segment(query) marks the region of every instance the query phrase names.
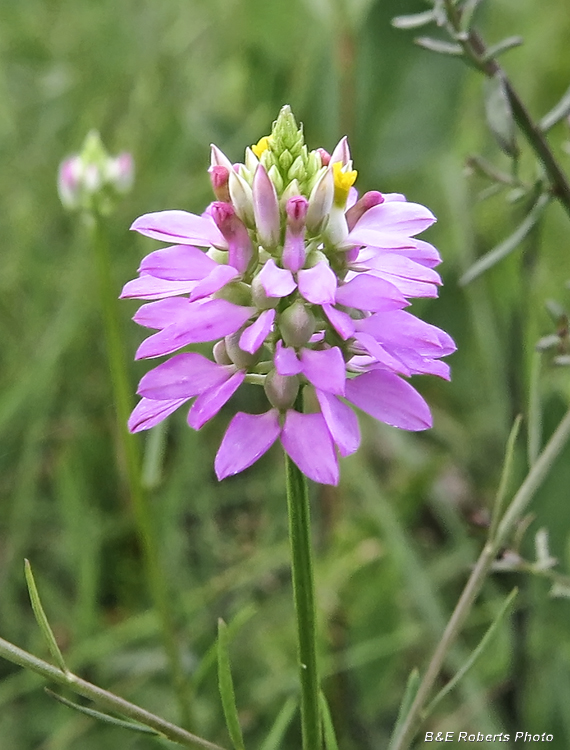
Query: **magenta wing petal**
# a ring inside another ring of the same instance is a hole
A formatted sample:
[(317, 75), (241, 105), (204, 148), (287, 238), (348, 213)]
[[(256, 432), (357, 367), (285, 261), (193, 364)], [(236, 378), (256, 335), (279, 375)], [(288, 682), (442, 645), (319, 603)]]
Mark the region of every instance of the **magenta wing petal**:
[(436, 220), (431, 211), (422, 205), (399, 200), (386, 200), (386, 195), (384, 202), (371, 208), (363, 214), (349, 235), (349, 243), (360, 244), (368, 244), (380, 247), (384, 245), (375, 243), (374, 238), (384, 234), (398, 234), (408, 237), (413, 236), (423, 231), (433, 224)]
[(206, 247), (212, 245), (223, 248), (227, 248), (227, 243), (209, 214), (199, 216), (180, 210), (168, 210), (164, 211), (149, 213), (137, 218), (130, 228), (146, 236), (163, 241), (202, 246)]
[(355, 327), (353, 319), (347, 314), (334, 308), (332, 305), (323, 305), (323, 309), (330, 323), (344, 341), (354, 335)]
[(187, 310), (190, 303), (187, 297), (171, 297), (142, 305), (133, 316), (133, 320), (140, 325), (152, 329), (162, 330), (175, 321), (179, 315), (184, 314)]
[(411, 375), (409, 368), (398, 358), (392, 354), (370, 334), (361, 332), (357, 332), (354, 337), (355, 341), (379, 363), (384, 367), (395, 372), (405, 375)]
[(192, 291), (196, 285), (197, 281), (174, 281), (159, 279), (153, 276), (145, 274), (127, 283), (124, 287), (119, 298), (132, 298), (153, 300), (165, 298), (187, 293)]
[(381, 250), (366, 263), (370, 268), (407, 279), (429, 283), (438, 285), (442, 284), (440, 276), (435, 270), (413, 260), (400, 253), (406, 251), (389, 251)]
[(395, 311), (386, 313), (378, 313), (355, 323), (359, 331), (368, 333), (384, 344), (407, 349), (414, 349), (423, 356), (445, 356), (452, 353), (456, 348), (454, 342), (447, 333), (405, 311)]
[(269, 309), (262, 312), (258, 318), (252, 325), (245, 329), (240, 338), (239, 343), (239, 347), (243, 350), (251, 354), (255, 353), (261, 346), (270, 332), (275, 318), (276, 313), (274, 309)]
[(134, 433), (152, 428), (167, 417), (187, 401), (187, 398), (167, 400), (153, 400), (146, 398), (142, 398), (132, 412), (128, 421), (128, 427), (130, 432)]
[(405, 308), (409, 303), (396, 286), (385, 280), (368, 274), (360, 274), (337, 288), (336, 295), (336, 303), (362, 310), (374, 312), (381, 312)]
[(306, 300), (314, 304), (335, 304), (336, 283), (336, 277), (333, 271), (324, 261), (321, 261), (311, 268), (302, 270), (298, 272), (298, 279), (299, 291)]
[(188, 416), (188, 424), (197, 431), (210, 419), (217, 414), (224, 405), (231, 397), (239, 387), (245, 378), (245, 371), (238, 371), (230, 378), (220, 385), (205, 391), (197, 397), (190, 410)]
[(297, 286), (292, 273), (287, 269), (280, 269), (271, 258), (264, 265), (257, 277), (268, 297), (276, 297), (281, 298), (290, 294)]
[(204, 391), (217, 386), (229, 379), (232, 374), (232, 370), (226, 366), (218, 365), (200, 354), (192, 352), (179, 354), (166, 361), (144, 375), (140, 382), (137, 393), (146, 398), (156, 400), (178, 399), (182, 398), (187, 399), (198, 395)]
[(190, 300), (192, 301), (203, 298), (218, 291), (234, 279), (239, 276), (239, 272), (232, 266), (226, 265), (217, 265), (216, 263), (215, 267), (207, 277), (201, 280), (190, 294)]
[(394, 374), (383, 370), (373, 370), (346, 382), (346, 399), (373, 417), (392, 426), (411, 431), (418, 431), (427, 429), (432, 426), (432, 417), (428, 406), (422, 397), (411, 385)]
[(325, 421), (334, 441), (338, 447), (341, 455), (346, 456), (352, 454), (358, 449), (361, 437), (357, 416), (350, 407), (335, 396), (320, 390), (316, 388), (316, 393), (321, 409)]
[(247, 320), (255, 312), (255, 308), (239, 306), (222, 299), (202, 301), (189, 304), (187, 312), (180, 315), (176, 321), (165, 329), (143, 341), (136, 353), (135, 359), (150, 358), (169, 354), (184, 346), (194, 343), (200, 343), (219, 339), (236, 332)]
[(304, 375), (315, 387), (327, 392), (339, 395), (344, 395), (344, 390), (346, 375), (345, 363), (341, 350), (337, 347), (323, 350), (302, 349), (300, 356)]
[(274, 362), (277, 373), (282, 376), (291, 376), (299, 374), (304, 367), (298, 358), (294, 349), (289, 347), (284, 347), (281, 341), (278, 341), (276, 347), (274, 358)]
[(199, 280), (205, 277), (218, 265), (199, 248), (188, 245), (176, 245), (152, 252), (142, 260), (138, 270), (142, 274), (149, 274), (158, 278), (176, 281)]
[(284, 449), (300, 470), (308, 477), (314, 481), (322, 484), (337, 485), (339, 480), (339, 469), (333, 441), (323, 416), (316, 413), (302, 414), (294, 410), (288, 410), (285, 421), (281, 436), (281, 441)]
[(272, 446), (280, 434), (279, 415), (275, 408), (263, 414), (255, 415), (238, 412), (232, 419), (220, 446), (215, 461), (215, 471), (219, 480), (236, 474), (246, 469), (254, 463)]

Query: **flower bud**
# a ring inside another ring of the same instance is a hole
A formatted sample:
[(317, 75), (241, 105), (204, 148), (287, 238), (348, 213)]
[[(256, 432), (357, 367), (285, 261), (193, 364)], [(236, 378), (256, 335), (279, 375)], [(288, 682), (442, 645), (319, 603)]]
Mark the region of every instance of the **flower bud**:
[(328, 166), (331, 160), (331, 155), (323, 148), (318, 148), (317, 150), (316, 148), (316, 152), (320, 157), (322, 167), (323, 166)]
[(231, 201), (239, 218), (248, 226), (253, 227), (255, 222), (254, 217), (253, 206), (252, 189), (245, 179), (232, 168), (229, 174), (229, 192), (231, 197)]
[(369, 191), (364, 194), (356, 203), (347, 210), (345, 216), (349, 231), (352, 230), (360, 218), (371, 208), (384, 202), (384, 198), (380, 192), (376, 191)]
[(273, 368), (265, 378), (264, 387), (266, 395), (272, 406), (282, 411), (292, 408), (298, 395), (300, 385), (298, 376), (281, 376)]
[(253, 199), (253, 207), (257, 231), (260, 242), (265, 247), (274, 247), (279, 243), (280, 235), (280, 216), (279, 205), (276, 190), (264, 167), (261, 163), (257, 168), (254, 176), (252, 193)]
[(217, 200), (228, 203), (231, 201), (228, 184), (229, 180), (229, 170), (224, 166), (219, 165), (217, 166), (212, 166), (208, 169), (213, 190)]
[(282, 260), (283, 265), (294, 273), (300, 270), (304, 266), (306, 252), (304, 239), (305, 235), (305, 223), (308, 207), (308, 200), (302, 196), (297, 196), (289, 199), (286, 205), (287, 223)]
[(312, 313), (307, 309), (303, 303), (297, 301), (287, 308), (279, 317), (279, 329), (286, 345), (293, 347), (300, 347), (306, 344), (314, 333), (316, 325), (315, 319)]
[(220, 340), (214, 345), (213, 350), (213, 354), (215, 362), (220, 365), (229, 365), (233, 363), (229, 356), (227, 352), (226, 346), (224, 340)]
[(326, 222), (333, 203), (334, 193), (334, 180), (332, 170), (329, 166), (323, 173), (316, 183), (311, 192), (309, 199), (309, 205), (306, 220), (307, 228), (312, 232), (317, 232), (321, 230)]
[(272, 165), (268, 171), (268, 175), (271, 181), (275, 187), (279, 195), (283, 190), (283, 180), (279, 171), (276, 165)]
[(242, 273), (246, 271), (253, 256), (253, 248), (249, 234), (243, 223), (237, 215), (231, 203), (215, 202), (211, 204), (210, 211), (211, 215), (222, 234), (228, 243), (228, 263)]
[(304, 180), (306, 176), (305, 160), (300, 156), (295, 159), (287, 173), (287, 177), (289, 181), (296, 179), (300, 181)]
[(293, 157), (290, 151), (287, 148), (279, 157), (278, 164), (279, 162), (279, 166), (283, 172), (287, 173), (294, 161)]
[(105, 177), (107, 182), (113, 186), (118, 193), (124, 194), (129, 192), (132, 187), (134, 180), (134, 160), (130, 153), (124, 152), (115, 157), (109, 159), (105, 165)]
[(218, 147), (211, 143), (211, 149), (210, 162), (212, 167), (217, 166), (221, 166), (225, 167), (228, 171), (228, 173), (233, 170), (233, 164), (228, 158)]
[(344, 166), (349, 165), (351, 157), (350, 150), (348, 144), (348, 139), (345, 135), (339, 142), (333, 151), (330, 158), (330, 163), (340, 162)]
[(224, 342), (227, 355), (233, 364), (234, 364), (240, 369), (245, 369), (251, 366), (257, 362), (259, 358), (259, 353), (250, 354), (239, 347), (239, 341), (243, 332), (243, 329), (241, 329), (235, 333), (225, 337)]
[(251, 294), (254, 306), (261, 310), (276, 308), (280, 301), (280, 297), (271, 297), (267, 295), (260, 280), (257, 275), (252, 281), (251, 286)]

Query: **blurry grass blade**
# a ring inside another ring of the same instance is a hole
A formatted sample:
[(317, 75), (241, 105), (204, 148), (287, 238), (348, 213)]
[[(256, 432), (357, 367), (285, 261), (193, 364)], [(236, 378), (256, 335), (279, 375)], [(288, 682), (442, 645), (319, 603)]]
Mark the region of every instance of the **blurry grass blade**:
[(163, 737), (163, 735), (151, 728), (118, 719), (101, 712), (81, 705), (69, 700), (50, 690), (45, 687), (45, 692), (53, 698), (64, 705), (101, 722), (122, 728), (140, 733), (149, 734), (158, 737)]
[(338, 744), (330, 710), (325, 696), (322, 689), (319, 694), (319, 698), (323, 728), (324, 732), (325, 748), (327, 750), (339, 750)]
[(469, 30), (475, 13), (482, 0), (466, 0), (461, 9), (460, 30), (464, 32)]
[(394, 27), (400, 29), (412, 29), (421, 27), (430, 23), (436, 20), (436, 14), (434, 9), (423, 12), (414, 14), (399, 16), (393, 18), (391, 22)]
[(493, 164), (483, 157), (479, 155), (472, 155), (467, 158), (466, 162), (466, 166), (470, 169), (474, 170), (491, 180), (508, 185), (515, 185), (518, 183), (512, 175), (499, 169)]
[(162, 480), (162, 472), (168, 420), (164, 420), (150, 430), (145, 445), (143, 460), (141, 481), (144, 488), (148, 490), (156, 489), (160, 484)]
[(570, 113), (570, 88), (569, 88), (552, 110), (545, 115), (541, 120), (538, 127), (544, 132), (546, 132)]
[(417, 37), (414, 41), (417, 45), (431, 51), (442, 54), (460, 56), (463, 54), (463, 49), (461, 45), (436, 39), (429, 37)]
[(558, 561), (550, 554), (549, 545), (548, 530), (545, 528), (540, 528), (535, 535), (535, 542), (536, 562), (534, 568), (543, 571), (548, 570), (556, 565)]
[(508, 156), (515, 157), (519, 154), (515, 136), (515, 125), (511, 107), (504, 81), (500, 76), (496, 76), (485, 81), (485, 91), (484, 95), (486, 119), (489, 127), (500, 147)]
[(549, 195), (542, 193), (533, 207), (519, 226), (509, 237), (474, 263), (460, 279), (460, 285), (466, 285), (500, 261), (517, 248), (520, 243), (524, 240), (538, 221), (550, 199)]
[(297, 700), (291, 696), (285, 703), (276, 718), (266, 738), (262, 744), (259, 750), (279, 750), (286, 732), (297, 710), (298, 704)]
[(34, 614), (37, 622), (43, 634), (51, 654), (58, 667), (65, 673), (69, 671), (66, 665), (62, 654), (57, 643), (42, 606), (29, 561), (25, 559), (25, 574), (26, 582)]
[(455, 675), (434, 698), (424, 711), (422, 717), (427, 717), (447, 694), (452, 691), (455, 687), (471, 668), (488, 645), (503, 619), (514, 599), (518, 593), (518, 588), (515, 587), (503, 603), (499, 611), (495, 617), (479, 643), (465, 663)]
[(518, 415), (515, 420), (507, 441), (503, 466), (499, 487), (496, 495), (492, 512), (492, 517), (489, 535), (489, 539), (493, 540), (495, 531), (500, 520), (502, 510), (509, 485), (511, 479), (514, 454), (516, 443), (522, 421), (522, 416)]
[(221, 618), (218, 621), (218, 678), (220, 694), (227, 727), (234, 749), (235, 750), (244, 750), (244, 744), (235, 699), (235, 695), (229, 659), (229, 639), (227, 626)]
[(534, 351), (532, 358), (529, 391), (527, 453), (529, 468), (533, 465), (539, 456), (542, 439), (542, 419), (540, 393), (540, 378), (542, 357), (540, 351)]
[(399, 735), (400, 729), (408, 714), (420, 684), (419, 670), (415, 667), (411, 672), (408, 678), (404, 694), (400, 706), (397, 719), (390, 741), (389, 749), (391, 747), (396, 737)]
[(524, 39), (519, 36), (510, 36), (491, 46), (487, 49), (482, 57), (482, 61), (487, 61), (497, 57), (501, 54), (513, 48), (520, 46), (524, 43)]

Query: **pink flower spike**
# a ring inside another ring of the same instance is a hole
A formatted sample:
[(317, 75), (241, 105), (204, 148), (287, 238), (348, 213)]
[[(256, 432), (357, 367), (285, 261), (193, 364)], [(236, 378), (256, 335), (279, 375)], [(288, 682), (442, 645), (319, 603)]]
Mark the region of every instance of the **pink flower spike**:
[(177, 242), (181, 244), (189, 244), (207, 247), (211, 245), (222, 248), (227, 248), (227, 243), (209, 215), (198, 216), (181, 210), (170, 210), (160, 212), (148, 213), (135, 220), (130, 229), (152, 238), (168, 242)]
[(160, 330), (164, 329), (174, 321), (178, 315), (185, 313), (190, 303), (188, 299), (184, 297), (171, 297), (142, 305), (134, 315), (133, 320), (140, 325), (148, 328)]
[(176, 245), (152, 252), (142, 260), (138, 270), (140, 274), (148, 274), (157, 278), (176, 281), (201, 280), (218, 265), (201, 250), (190, 245)]
[(220, 385), (205, 391), (197, 397), (190, 410), (187, 419), (189, 426), (198, 431), (208, 421), (215, 416), (236, 391), (243, 382), (245, 378), (245, 371), (238, 371), (226, 381)]
[(373, 370), (346, 382), (346, 399), (376, 419), (392, 426), (411, 431), (420, 431), (432, 427), (432, 418), (429, 408), (424, 400), (414, 388), (395, 374), (382, 370)]
[(277, 373), (282, 376), (291, 376), (299, 374), (303, 368), (302, 364), (298, 358), (294, 348), (284, 347), (282, 341), (278, 341), (276, 347), (274, 358), (274, 362)]
[(352, 336), (355, 330), (354, 320), (347, 314), (335, 308), (330, 304), (323, 305), (323, 310), (329, 321), (333, 327), (343, 340), (346, 340)]
[(252, 325), (245, 329), (240, 338), (239, 343), (239, 347), (244, 351), (253, 354), (261, 347), (271, 330), (274, 322), (276, 313), (274, 309), (269, 309), (262, 312), (256, 321)]
[(336, 303), (357, 309), (374, 312), (380, 312), (405, 308), (409, 303), (396, 286), (385, 280), (368, 274), (361, 273), (336, 289)]
[(298, 282), (300, 294), (308, 301), (314, 304), (334, 304), (337, 284), (335, 274), (325, 261), (321, 261), (311, 268), (298, 271)]
[(319, 350), (302, 349), (300, 357), (305, 377), (317, 388), (323, 391), (338, 395), (344, 395), (346, 375), (345, 362), (339, 347), (334, 347), (329, 349)]
[(293, 292), (297, 285), (290, 270), (278, 268), (273, 259), (269, 259), (264, 265), (262, 269), (256, 277), (268, 297), (274, 297), (281, 298), (287, 296)]
[(358, 420), (353, 410), (334, 395), (316, 389), (316, 393), (322, 413), (330, 433), (342, 456), (347, 456), (355, 452), (359, 447), (361, 438)]
[(247, 269), (250, 262), (253, 256), (253, 250), (248, 231), (230, 203), (218, 202), (213, 203), (210, 208), (212, 217), (227, 243), (229, 251), (228, 263), (236, 269), (240, 273), (244, 273)]
[(141, 380), (137, 392), (145, 398), (155, 400), (187, 399), (198, 395), (204, 391), (217, 386), (229, 379), (232, 373), (228, 367), (219, 365), (199, 354), (192, 352), (177, 355), (145, 374)]
[(339, 480), (339, 470), (333, 440), (322, 415), (314, 413), (308, 414), (302, 414), (294, 410), (288, 410), (286, 416), (285, 423), (282, 431), (281, 440), (284, 449), (300, 470), (308, 477), (314, 481), (322, 484), (337, 485)]
[(218, 480), (234, 475), (246, 469), (258, 460), (273, 444), (277, 439), (281, 430), (277, 409), (272, 409), (264, 414), (254, 415), (238, 412), (231, 421), (216, 456), (215, 463), (215, 469)]
[(190, 301), (194, 301), (210, 295), (218, 291), (239, 276), (237, 269), (230, 265), (216, 265), (209, 275), (198, 283), (190, 295)]
[(150, 429), (162, 421), (188, 400), (187, 398), (168, 400), (153, 400), (146, 398), (142, 398), (132, 412), (128, 421), (128, 428), (131, 433), (135, 433), (144, 430)]
[(252, 187), (254, 217), (259, 238), (263, 247), (275, 247), (279, 243), (280, 235), (280, 214), (278, 197), (274, 186), (262, 164), (258, 164), (254, 176)]

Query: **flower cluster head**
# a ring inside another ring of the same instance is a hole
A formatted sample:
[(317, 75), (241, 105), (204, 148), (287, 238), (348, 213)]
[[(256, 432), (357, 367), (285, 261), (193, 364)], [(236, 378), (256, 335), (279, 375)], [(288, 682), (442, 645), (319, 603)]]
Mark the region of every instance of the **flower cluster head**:
[[(150, 428), (192, 399), (187, 423), (197, 430), (213, 417), (245, 381), (263, 386), (269, 408), (262, 414), (237, 413), (232, 419), (216, 456), (215, 471), (220, 480), (253, 465), (278, 438), (289, 456), (306, 476), (323, 484), (337, 484), (339, 476), (337, 452), (343, 457), (357, 450), (360, 440), (358, 420), (349, 403), (389, 425), (414, 431), (431, 427), (431, 413), (425, 401), (405, 378), (424, 373), (449, 378), (449, 367), (439, 359), (455, 350), (454, 342), (446, 333), (405, 311), (412, 297), (436, 297), (440, 278), (432, 268), (441, 261), (435, 247), (415, 237), (435, 221), (430, 211), (398, 194), (358, 193), (347, 138), (342, 139), (331, 154), (322, 149), (309, 152), (289, 107), (284, 106), (270, 134), (246, 150), (244, 164), (233, 164), (216, 146), (212, 146), (210, 174), (215, 200), (200, 217), (177, 209), (147, 214), (137, 219), (131, 227), (142, 234), (171, 244), (143, 258), (138, 278), (126, 284), (121, 297), (148, 300), (133, 317), (136, 322), (155, 331), (138, 349), (136, 359), (174, 355), (142, 377), (138, 390), (142, 398), (131, 415), (128, 428), (134, 432)], [(192, 345), (213, 342), (212, 359), (187, 348)]]
[(111, 211), (117, 198), (131, 189), (134, 178), (134, 163), (131, 154), (124, 152), (115, 157), (110, 156), (105, 149), (97, 132), (92, 130), (86, 137), (81, 152), (65, 159), (60, 165), (58, 175), (58, 192), (63, 206), (70, 210), (83, 210), (88, 212), (105, 214)]

